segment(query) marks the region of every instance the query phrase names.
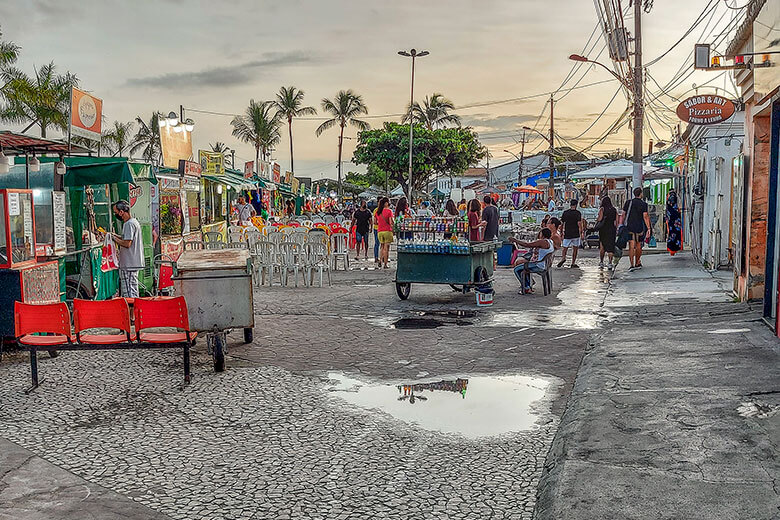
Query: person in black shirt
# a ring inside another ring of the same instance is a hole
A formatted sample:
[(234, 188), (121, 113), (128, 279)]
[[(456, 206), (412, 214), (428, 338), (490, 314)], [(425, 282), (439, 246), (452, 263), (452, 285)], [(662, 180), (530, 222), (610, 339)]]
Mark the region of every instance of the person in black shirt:
[(360, 250), (362, 244), (364, 248), (364, 259), (367, 260), (369, 233), (371, 229), (373, 215), (367, 208), (367, 203), (363, 201), (359, 209), (355, 211), (352, 219), (356, 229), (356, 261), (359, 257)]
[(578, 268), (576, 261), (578, 254), (578, 248), (582, 245), (584, 237), (584, 230), (581, 212), (577, 210), (578, 200), (571, 200), (570, 209), (563, 212), (561, 219), (563, 229), (562, 252), (562, 258), (556, 267), (563, 267), (566, 261), (567, 253), (569, 247), (573, 247), (571, 268)]
[(643, 192), (642, 187), (638, 187), (633, 190), (634, 198), (624, 204), (621, 219), (621, 224), (626, 226), (630, 234), (630, 238), (628, 244), (630, 265), (629, 272), (642, 268), (641, 259), (643, 242), (650, 237), (651, 227), (648, 211), (648, 205), (641, 199)]
[(498, 237), (499, 221), (499, 212), (497, 207), (493, 205), (493, 201), (490, 196), (486, 196), (482, 199), (485, 205), (482, 214), (482, 219), (485, 223), (483, 239), (485, 241), (490, 241), (494, 240)]

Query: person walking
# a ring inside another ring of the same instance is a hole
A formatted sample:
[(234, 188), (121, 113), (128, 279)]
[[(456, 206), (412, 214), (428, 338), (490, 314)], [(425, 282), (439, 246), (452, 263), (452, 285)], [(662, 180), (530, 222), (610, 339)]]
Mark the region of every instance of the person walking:
[(560, 219), (563, 227), (562, 253), (562, 257), (557, 267), (563, 267), (566, 261), (568, 248), (573, 247), (571, 268), (580, 268), (576, 263), (579, 248), (582, 245), (584, 232), (581, 212), (577, 209), (578, 203), (577, 199), (572, 199), (570, 203), (570, 209), (564, 211)]
[(682, 248), (682, 235), (681, 214), (679, 210), (677, 196), (675, 190), (670, 190), (667, 197), (665, 214), (667, 229), (667, 249), (672, 257)]
[(597, 223), (599, 237), (600, 259), (599, 267), (603, 269), (605, 255), (608, 255), (608, 261), (607, 268), (610, 272), (613, 268), (613, 259), (616, 236), (616, 229), (617, 211), (611, 201), (610, 197), (606, 196), (601, 200)]
[(634, 198), (624, 204), (621, 219), (621, 225), (625, 225), (629, 235), (629, 239), (628, 243), (630, 266), (629, 271), (637, 270), (642, 268), (641, 258), (642, 254), (642, 246), (644, 241), (649, 238), (651, 229), (650, 221), (648, 211), (648, 205), (642, 199), (643, 191), (641, 187), (637, 187), (633, 190)]
[(468, 205), (468, 216), (469, 238), (470, 242), (477, 242), (481, 240), (481, 232), (486, 223), (480, 219), (481, 209), (481, 205), (477, 199), (472, 199)]
[(498, 237), (499, 223), (499, 212), (497, 207), (493, 203), (493, 199), (487, 195), (483, 197), (484, 207), (482, 210), (482, 220), (485, 224), (483, 236), (483, 240), (488, 241), (494, 240)]
[(367, 260), (369, 236), (369, 232), (372, 224), (372, 213), (368, 210), (366, 201), (362, 201), (359, 209), (354, 212), (353, 223), (355, 227), (356, 247), (356, 260), (358, 260), (362, 244), (364, 249), (364, 259)]
[(390, 246), (393, 240), (393, 213), (389, 206), (390, 203), (388, 197), (382, 197), (379, 202), (376, 213), (376, 219), (378, 227), (378, 238), (380, 245), (379, 263), (384, 269), (388, 269)]
[(129, 203), (123, 199), (113, 204), (113, 212), (115, 217), (123, 222), (121, 235), (112, 232), (113, 239), (119, 247), (119, 273), (121, 293), (124, 298), (139, 298), (138, 272), (145, 267), (143, 252), (143, 238), (140, 224), (136, 218), (132, 217)]
[(380, 203), (383, 197), (379, 197), (377, 200), (377, 205), (374, 209), (372, 213), (373, 217), (372, 222), (373, 226), (374, 242), (374, 260), (376, 264), (379, 264), (379, 260), (380, 244), (378, 236), (378, 230), (377, 211)]

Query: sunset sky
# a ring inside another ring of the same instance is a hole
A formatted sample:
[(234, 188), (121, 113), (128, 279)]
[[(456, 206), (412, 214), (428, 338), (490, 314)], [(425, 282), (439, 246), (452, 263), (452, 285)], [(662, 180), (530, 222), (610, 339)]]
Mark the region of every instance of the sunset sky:
[[(108, 123), (178, 109), (180, 104), (187, 108), (229, 114), (241, 113), (251, 99), (270, 100), (281, 85), (294, 85), (306, 92), (307, 103), (319, 108), (321, 99), (348, 87), (362, 95), (369, 108), (372, 127), (399, 117), (409, 99), (409, 59), (398, 56), (396, 51), (413, 47), (430, 51), (431, 55), (418, 61), (415, 89), (416, 99), (438, 91), (463, 108), (455, 112), (479, 132), (497, 165), (513, 159), (502, 150), (520, 151), (512, 136), (525, 124), (546, 132), (545, 93), (556, 90), (572, 67), (567, 55), (581, 52), (598, 21), (593, 2), (584, 0), (459, 0), (393, 1), (350, 0), (220, 1), (114, 1), (0, 0), (2, 36), (23, 47), (18, 65), (32, 74), (33, 67), (54, 60), (61, 72), (76, 72), (83, 88), (102, 98)], [(644, 59), (648, 63), (673, 45), (709, 2), (656, 0), (650, 13), (643, 16)], [(616, 81), (556, 94), (556, 132), (569, 139), (583, 132), (600, 114), (619, 86)], [(320, 120), (294, 121), (296, 176), (335, 177), (337, 131), (333, 129), (316, 138), (314, 132)], [(689, 54), (697, 40), (711, 41), (735, 14), (721, 3), (678, 47), (648, 69), (653, 79), (664, 86), (680, 68), (690, 66)], [(193, 137), (197, 148), (208, 148), (208, 144), (220, 140), (237, 149), (237, 163), (255, 158), (253, 149), (231, 137), (230, 116), (187, 111), (197, 124)], [(626, 107), (625, 97), (619, 93), (602, 118), (583, 136), (570, 142), (584, 149), (606, 129)], [(579, 86), (612, 78), (606, 71), (592, 66), (581, 68), (567, 86), (573, 85), (586, 73)], [(632, 146), (627, 128), (592, 149), (594, 153)], [(717, 76), (710, 72), (697, 72), (671, 91), (677, 95)], [(286, 132), (273, 158), (289, 168), (289, 148)], [(651, 121), (658, 136), (668, 140), (671, 131), (660, 122)], [(600, 30), (591, 42), (598, 41), (589, 56), (596, 57), (604, 44)], [(536, 95), (531, 99), (478, 106), (471, 105)], [(663, 95), (655, 103), (673, 108), (677, 102)], [(711, 84), (734, 90), (725, 75)], [(354, 141), (346, 141), (345, 159), (350, 159)], [(539, 139), (527, 144), (527, 151), (541, 146)], [(647, 90), (658, 91), (655, 82), (648, 79)], [(609, 65), (606, 51), (599, 58)]]

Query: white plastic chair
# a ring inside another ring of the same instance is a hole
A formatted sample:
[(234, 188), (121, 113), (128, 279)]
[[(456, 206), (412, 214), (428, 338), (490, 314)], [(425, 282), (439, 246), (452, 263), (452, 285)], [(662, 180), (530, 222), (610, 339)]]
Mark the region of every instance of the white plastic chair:
[(330, 253), (332, 264), (332, 269), (337, 271), (338, 259), (341, 258), (344, 260), (344, 270), (349, 271), (349, 235), (345, 233), (333, 233), (330, 238), (331, 247), (330, 248)]
[[(283, 285), (288, 286), (288, 281), (289, 271), (294, 271), (295, 280), (295, 287), (298, 287), (298, 274), (302, 267), (301, 263), (299, 263), (301, 255), (301, 246), (295, 243), (289, 242), (282, 242), (277, 246), (278, 255), (281, 266), (282, 278)], [(304, 285), (306, 281), (304, 277)]]
[(250, 253), (252, 260), (252, 269), (253, 279), (255, 286), (260, 286), (265, 285), (266, 273), (268, 277), (269, 286), (272, 286), (274, 273), (278, 270), (280, 278), (280, 286), (282, 283), (282, 274), (281, 267), (276, 252), (276, 246), (272, 242), (266, 241), (257, 241), (250, 249)]
[(234, 243), (241, 242), (243, 237), (243, 231), (232, 231), (228, 233), (229, 237), (229, 241), (230, 243)]
[(306, 258), (306, 277), (309, 281), (309, 286), (313, 286), (314, 282), (314, 271), (319, 269), (319, 287), (323, 287), (323, 270), (327, 270), (328, 276), (329, 286), (332, 286), (331, 276), (330, 261), (327, 250), (327, 246), (322, 243), (310, 243), (305, 246), (307, 251)]
[(246, 249), (249, 245), (245, 242), (231, 242), (225, 245), (224, 248), (231, 249)]
[(261, 238), (261, 233), (257, 228), (252, 227), (246, 229), (244, 233), (244, 239), (250, 246)]
[(276, 231), (272, 231), (274, 232), (269, 232), (269, 233), (266, 238), (269, 241), (277, 245), (286, 239), (286, 235), (283, 233)]
[(345, 219), (342, 224), (342, 226), (348, 230), (351, 230), (352, 225), (352, 221), (349, 219)]
[(313, 226), (313, 222), (314, 221), (306, 219), (308, 220), (302, 220), (301, 222), (301, 226), (307, 229), (311, 229)]
[(244, 229), (242, 226), (234, 225), (230, 225), (228, 228), (228, 233), (235, 233), (235, 232), (239, 233), (243, 232), (243, 228)]
[(223, 235), (219, 232), (211, 231), (213, 232), (207, 232), (203, 233), (203, 240), (206, 244), (210, 244), (215, 242), (224, 243)]
[(299, 228), (295, 232), (291, 233), (287, 236), (287, 240), (298, 244), (303, 247), (307, 242), (307, 238), (308, 234), (305, 230), (300, 230), (304, 228)]

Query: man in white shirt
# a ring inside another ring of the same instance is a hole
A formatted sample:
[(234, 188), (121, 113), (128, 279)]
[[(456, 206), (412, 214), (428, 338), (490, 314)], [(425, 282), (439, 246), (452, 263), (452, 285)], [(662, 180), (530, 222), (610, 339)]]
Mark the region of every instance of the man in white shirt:
[(428, 202), (423, 202), (420, 209), (417, 211), (416, 215), (423, 218), (429, 217), (433, 217), (433, 212), (430, 210)]
[(251, 224), (251, 218), (257, 214), (254, 208), (251, 204), (246, 203), (246, 199), (242, 196), (239, 196), (237, 205), (239, 225), (246, 226)]
[(554, 199), (551, 197), (548, 202), (548, 209), (547, 207), (548, 212), (552, 212), (556, 210), (556, 207)]
[(119, 273), (121, 288), (121, 294), (126, 298), (139, 298), (139, 291), (138, 272), (144, 268), (145, 264), (143, 253), (143, 238), (140, 224), (137, 219), (131, 216), (129, 202), (121, 200), (113, 205), (114, 216), (123, 222), (122, 235), (112, 233), (115, 242), (119, 247)]

